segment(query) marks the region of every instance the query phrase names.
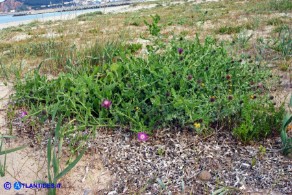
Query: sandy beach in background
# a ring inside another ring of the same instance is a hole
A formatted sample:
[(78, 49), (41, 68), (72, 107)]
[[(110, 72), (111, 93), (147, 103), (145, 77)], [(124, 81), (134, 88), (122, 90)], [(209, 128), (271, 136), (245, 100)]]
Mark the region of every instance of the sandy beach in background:
[[(22, 25), (23, 24), (27, 24), (33, 21), (38, 21), (42, 22), (49, 21), (64, 20), (68, 20), (73, 19), (80, 15), (88, 13), (97, 11), (96, 9), (94, 10), (84, 10), (84, 12), (75, 13), (73, 12), (69, 14), (66, 14), (57, 16), (40, 18), (27, 20), (24, 21), (10, 22), (2, 24), (0, 24), (0, 29), (6, 28), (14, 26)], [(151, 5), (135, 6), (135, 7), (128, 5), (123, 6), (111, 7), (104, 8), (98, 9), (101, 11), (105, 14), (112, 13), (119, 13), (136, 11), (142, 9), (148, 9), (153, 7), (157, 5), (155, 4), (149, 4)]]

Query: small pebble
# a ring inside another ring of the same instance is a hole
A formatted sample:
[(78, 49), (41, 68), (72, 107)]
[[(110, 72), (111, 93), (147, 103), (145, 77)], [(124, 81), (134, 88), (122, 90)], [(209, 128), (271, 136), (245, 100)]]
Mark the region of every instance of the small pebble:
[(203, 171), (199, 173), (198, 178), (203, 181), (207, 181), (211, 180), (211, 176), (212, 177), (210, 173), (207, 171), (203, 170)]

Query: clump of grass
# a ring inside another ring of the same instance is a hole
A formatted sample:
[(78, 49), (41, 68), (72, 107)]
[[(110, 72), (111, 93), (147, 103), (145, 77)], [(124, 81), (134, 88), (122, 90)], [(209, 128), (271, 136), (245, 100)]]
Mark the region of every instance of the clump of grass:
[(136, 21), (132, 22), (128, 25), (136, 26), (140, 26), (140, 23)]
[(221, 27), (215, 31), (216, 33), (223, 34), (231, 34), (238, 33), (242, 30), (242, 26), (223, 26)]
[(276, 26), (273, 30), (274, 33), (279, 33), (284, 30), (287, 29), (289, 29), (289, 26), (285, 24), (281, 24), (283, 25)]
[(260, 23), (258, 19), (253, 19), (252, 21), (241, 25), (235, 26), (222, 26), (218, 29), (214, 31), (217, 33), (222, 34), (232, 34), (239, 33), (244, 30), (246, 29), (248, 30), (252, 30), (256, 29), (259, 25), (259, 23)]
[(242, 31), (236, 35), (233, 39), (233, 43), (239, 44), (237, 45), (241, 48), (247, 48), (248, 44), (250, 39), (252, 38), (253, 34), (248, 34), (248, 32), (246, 31)]
[(288, 64), (284, 62), (285, 63), (281, 63), (279, 66), (279, 69), (282, 71), (287, 71), (289, 69), (289, 65)]
[(77, 17), (78, 21), (88, 21), (92, 20), (96, 18), (96, 16), (101, 15), (104, 13), (100, 11), (95, 11), (97, 12), (92, 12), (80, 15)]
[(278, 26), (283, 24), (283, 21), (279, 18), (271, 18), (273, 19), (269, 19), (267, 22), (267, 26), (268, 25)]
[(269, 5), (270, 9), (273, 10), (282, 11), (280, 12), (292, 10), (292, 2), (289, 0), (270, 0)]
[(271, 44), (271, 48), (281, 53), (283, 57), (287, 58), (292, 56), (292, 28), (288, 27), (289, 26), (285, 26), (279, 29), (278, 37), (274, 40), (272, 46)]

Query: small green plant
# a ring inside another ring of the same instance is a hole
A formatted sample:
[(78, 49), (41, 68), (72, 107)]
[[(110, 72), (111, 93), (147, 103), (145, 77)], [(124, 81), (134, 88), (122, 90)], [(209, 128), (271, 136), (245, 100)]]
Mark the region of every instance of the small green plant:
[(221, 27), (217, 30), (216, 31), (217, 33), (222, 34), (231, 34), (238, 33), (242, 30), (242, 26), (223, 26)]
[(245, 31), (241, 31), (240, 33), (236, 35), (234, 39), (233, 39), (235, 43), (236, 43), (242, 48), (246, 48), (248, 45), (249, 40), (252, 38), (253, 34), (251, 34), (249, 35), (246, 30)]
[(157, 153), (159, 156), (163, 156), (165, 152), (163, 149), (164, 148), (159, 148), (157, 149)]
[(289, 68), (289, 66), (287, 62), (284, 62), (279, 65), (279, 69), (282, 71), (287, 71)]
[(251, 162), (251, 167), (254, 167), (256, 165), (257, 161), (258, 160), (254, 157), (252, 157)]
[(286, 26), (283, 28), (281, 28), (279, 34), (278, 32), (278, 37), (274, 42), (271, 47), (273, 49), (281, 53), (283, 57), (287, 58), (292, 56), (292, 28)]
[[(58, 186), (57, 183), (60, 179), (68, 173), (71, 169), (75, 167), (75, 166), (79, 161), (82, 157), (85, 152), (85, 149), (81, 150), (80, 154), (77, 156), (75, 160), (68, 164), (66, 168), (61, 171), (60, 170), (60, 162), (62, 155), (62, 148), (64, 135), (61, 127), (62, 117), (59, 120), (55, 129), (54, 144), (52, 144), (52, 140), (51, 137), (48, 141), (47, 150), (47, 164), (48, 182), (54, 184), (54, 186)], [(53, 188), (49, 188), (49, 195), (55, 195), (57, 187)], [(36, 181), (39, 183), (47, 183), (44, 181)]]
[(153, 16), (153, 14), (151, 17), (153, 21), (150, 25), (150, 23), (148, 23), (145, 19), (144, 22), (148, 27), (150, 34), (154, 36), (158, 36), (160, 32), (161, 28), (158, 24), (158, 23), (160, 20), (160, 16), (156, 14), (156, 15)]
[(280, 126), (280, 122), (282, 117), (284, 113), (283, 105), (279, 110), (275, 108), (272, 102), (268, 102), (261, 105), (256, 102), (256, 97), (253, 96), (249, 97), (245, 97), (242, 106), (241, 115), (242, 117), (238, 127), (233, 129), (233, 133), (243, 141), (248, 142), (252, 140), (257, 140), (263, 137), (267, 137), (272, 131), (276, 131)]
[(129, 25), (134, 26), (140, 26), (140, 23), (138, 21), (134, 21), (130, 23), (129, 24)]
[(266, 148), (264, 146), (260, 145), (259, 148), (258, 152), (258, 156), (261, 158), (266, 155)]
[(131, 43), (133, 44), (128, 44), (124, 46), (126, 50), (127, 50), (131, 53), (134, 53), (140, 50), (141, 48), (142, 50), (142, 44), (138, 43)]
[(279, 18), (271, 18), (273, 19), (269, 19), (267, 22), (268, 25), (272, 25), (276, 26), (284, 24), (283, 23), (283, 21)]

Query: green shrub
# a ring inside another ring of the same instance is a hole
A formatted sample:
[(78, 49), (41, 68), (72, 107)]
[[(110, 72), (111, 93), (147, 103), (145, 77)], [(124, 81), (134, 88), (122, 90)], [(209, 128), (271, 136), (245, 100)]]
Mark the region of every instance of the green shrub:
[[(107, 53), (109, 61), (75, 73), (60, 74), (58, 79), (48, 81), (46, 76), (41, 76), (37, 71), (32, 75), (26, 77), (25, 82), (19, 81), (15, 87), (16, 91), (15, 98), (19, 105), (28, 107), (38, 113), (45, 109), (52, 115), (63, 115), (68, 118), (74, 118), (78, 121), (79, 131), (91, 126), (128, 126), (134, 131), (151, 131), (157, 128), (179, 126), (193, 128), (193, 122), (201, 122), (200, 128), (204, 128), (217, 121), (226, 119), (236, 115), (240, 120), (240, 102), (245, 96), (258, 95), (257, 104), (262, 105), (268, 100), (264, 96), (260, 95), (260, 91), (251, 86), (251, 82), (265, 84), (265, 79), (269, 73), (248, 63), (242, 63), (229, 57), (223, 46), (217, 44), (212, 38), (207, 38), (204, 44), (200, 43), (198, 38), (194, 41), (177, 41), (175, 38), (163, 53), (157, 52), (156, 46), (148, 47), (149, 55), (147, 59), (132, 56), (130, 50), (121, 50)], [(105, 109), (101, 105), (106, 98), (112, 102), (111, 109)], [(110, 60), (114, 56), (119, 56), (120, 60), (114, 62)]]
[(257, 102), (263, 100), (253, 100), (249, 97), (245, 97), (243, 103), (241, 113), (241, 117), (239, 121), (239, 125), (235, 128), (233, 130), (234, 135), (241, 139), (244, 142), (248, 142), (252, 140), (259, 140), (268, 136), (271, 132), (275, 132), (279, 133), (279, 130), (281, 126), (281, 121), (283, 117), (285, 111), (283, 106), (279, 109), (275, 109), (272, 102), (263, 103)]

